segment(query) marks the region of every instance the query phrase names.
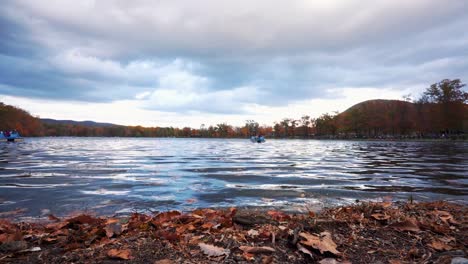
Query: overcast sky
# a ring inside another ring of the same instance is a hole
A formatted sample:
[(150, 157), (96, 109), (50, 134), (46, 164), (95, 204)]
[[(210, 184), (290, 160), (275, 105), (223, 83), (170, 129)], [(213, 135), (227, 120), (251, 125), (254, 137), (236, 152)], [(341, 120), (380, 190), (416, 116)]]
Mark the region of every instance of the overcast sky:
[(0, 101), (23, 108), (40, 117), (108, 122), (129, 125), (193, 127), (224, 122), (240, 126), (247, 119), (254, 119), (263, 124), (271, 124), (286, 117), (298, 118), (305, 114), (316, 116), (326, 112), (342, 111), (356, 103), (369, 99), (400, 99), (406, 94), (417, 96), (431, 84), (445, 78), (459, 78), (468, 83), (468, 4), (466, 0), (326, 0), (282, 1), (260, 0), (214, 1), (92, 0), (69, 1), (3, 0), (0, 6)]

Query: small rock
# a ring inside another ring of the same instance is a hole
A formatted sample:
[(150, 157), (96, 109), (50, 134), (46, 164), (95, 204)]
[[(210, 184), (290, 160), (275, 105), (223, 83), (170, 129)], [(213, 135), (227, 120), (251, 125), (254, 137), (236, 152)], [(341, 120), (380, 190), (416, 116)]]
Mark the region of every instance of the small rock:
[(28, 244), (24, 241), (9, 241), (11, 242), (7, 242), (0, 245), (0, 252), (16, 252), (20, 251), (25, 250), (28, 248)]
[(451, 260), (451, 264), (468, 264), (468, 259), (461, 257), (456, 257)]

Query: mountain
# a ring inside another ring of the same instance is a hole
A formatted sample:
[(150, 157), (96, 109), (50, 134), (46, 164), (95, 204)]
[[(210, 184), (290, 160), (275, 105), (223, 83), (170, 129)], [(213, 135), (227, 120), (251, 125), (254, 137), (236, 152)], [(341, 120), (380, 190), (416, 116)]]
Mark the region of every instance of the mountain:
[(42, 118), (40, 119), (44, 124), (53, 125), (77, 125), (91, 127), (107, 127), (118, 126), (118, 125), (110, 123), (103, 123), (91, 121), (84, 121), (64, 120), (58, 120), (46, 118)]

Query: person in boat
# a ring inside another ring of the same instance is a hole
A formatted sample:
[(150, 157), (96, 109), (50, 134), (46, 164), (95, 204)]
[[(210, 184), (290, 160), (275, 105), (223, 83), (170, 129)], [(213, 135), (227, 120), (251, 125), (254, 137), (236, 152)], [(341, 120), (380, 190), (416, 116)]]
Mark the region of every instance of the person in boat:
[(257, 142), (259, 143), (264, 142), (264, 139), (265, 141), (263, 134), (262, 136), (261, 134), (257, 136)]
[(4, 136), (7, 138), (9, 138), (11, 135), (10, 131), (5, 131)]

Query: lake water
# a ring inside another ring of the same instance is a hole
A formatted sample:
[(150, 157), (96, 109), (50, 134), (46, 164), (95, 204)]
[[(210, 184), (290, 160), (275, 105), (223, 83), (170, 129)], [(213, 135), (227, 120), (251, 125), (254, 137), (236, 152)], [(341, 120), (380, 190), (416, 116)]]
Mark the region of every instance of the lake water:
[(30, 138), (18, 143), (0, 143), (0, 213), (25, 207), (24, 216), (39, 216), (49, 212), (59, 215), (85, 210), (108, 214), (147, 210), (191, 209), (197, 207), (254, 206), (275, 206), (287, 209), (333, 205), (352, 202), (356, 200), (380, 199), (384, 197), (407, 200), (411, 196), (416, 200), (430, 200), (443, 199), (461, 202), (468, 200), (468, 142), (401, 142), (367, 141), (269, 140), (263, 144), (252, 143), (246, 139), (165, 139), (143, 138)]

